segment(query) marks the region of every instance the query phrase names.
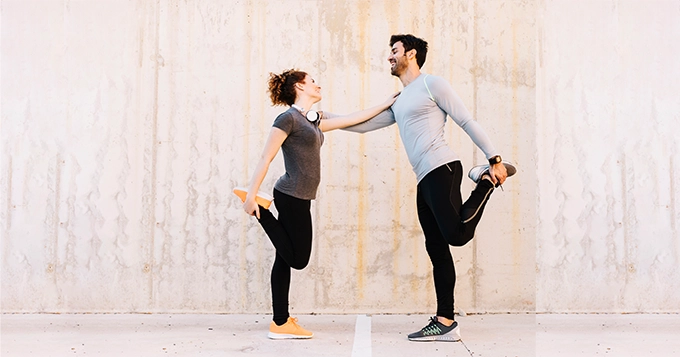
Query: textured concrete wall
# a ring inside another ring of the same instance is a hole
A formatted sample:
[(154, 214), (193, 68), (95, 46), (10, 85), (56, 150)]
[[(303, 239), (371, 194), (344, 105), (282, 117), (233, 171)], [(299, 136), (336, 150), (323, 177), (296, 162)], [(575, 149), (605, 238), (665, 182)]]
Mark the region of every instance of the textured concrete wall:
[(538, 311), (630, 311), (635, 312), (680, 311), (680, 236), (677, 228), (680, 217), (680, 140), (680, 67), (677, 60), (680, 53), (680, 3), (676, 1), (565, 1), (546, 1), (538, 12), (537, 109), (537, 154), (538, 186), (537, 307)]
[[(671, 37), (678, 34), (678, 7), (671, 1), (644, 8), (643, 18), (627, 19), (637, 13), (635, 2), (475, 1), (131, 1), (2, 1), (2, 144), (0, 188), (2, 311), (99, 311), (270, 312), (269, 271), (275, 253), (258, 224), (242, 212), (231, 188), (248, 182), (274, 117), (284, 109), (270, 106), (265, 87), (268, 72), (294, 67), (310, 72), (323, 87), (322, 109), (344, 114), (380, 102), (401, 85), (387, 73), (388, 35), (410, 31), (429, 40), (431, 49), (424, 71), (447, 77), (500, 150), (519, 165), (520, 173), (493, 195), (476, 238), (465, 247), (452, 249), (457, 265), (456, 308), (468, 311), (678, 311), (677, 185), (672, 183), (680, 164), (670, 156), (680, 152), (671, 130), (677, 128), (677, 69), (671, 58), (680, 52)], [(430, 268), (415, 210), (415, 181), (395, 127), (363, 135), (344, 132), (328, 132), (322, 152), (322, 184), (312, 208), (316, 237), (308, 269), (293, 273), (292, 312), (433, 312), (434, 297)], [(446, 136), (467, 169), (484, 158), (462, 131), (450, 124)], [(270, 188), (284, 169), (279, 155), (262, 186)], [(664, 299), (646, 298), (640, 288), (666, 294)], [(654, 54), (653, 66), (639, 50)], [(473, 187), (465, 182), (464, 195)]]

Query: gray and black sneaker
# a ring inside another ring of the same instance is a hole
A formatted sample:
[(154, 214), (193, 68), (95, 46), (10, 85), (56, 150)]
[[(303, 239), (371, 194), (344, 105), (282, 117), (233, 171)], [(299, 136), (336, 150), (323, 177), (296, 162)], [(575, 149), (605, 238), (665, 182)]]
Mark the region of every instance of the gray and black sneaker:
[[(474, 167), (469, 171), (468, 176), (470, 179), (476, 183), (479, 183), (481, 180), (483, 175), (489, 173), (489, 164), (479, 165)], [(507, 177), (513, 176), (517, 171), (515, 166), (511, 163), (506, 161), (502, 161), (502, 162), (506, 169), (507, 173)]]
[(439, 322), (438, 321), (436, 316), (430, 317), (430, 323), (419, 331), (408, 335), (408, 339), (412, 341), (448, 341), (452, 342), (461, 340), (460, 334), (460, 330), (456, 321), (453, 322), (451, 326), (446, 326)]

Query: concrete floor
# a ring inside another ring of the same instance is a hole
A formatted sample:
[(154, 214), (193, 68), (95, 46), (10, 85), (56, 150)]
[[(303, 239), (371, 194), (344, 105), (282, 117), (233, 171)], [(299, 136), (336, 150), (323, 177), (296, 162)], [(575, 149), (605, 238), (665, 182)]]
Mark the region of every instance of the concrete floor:
[(183, 314), (161, 315), (97, 314), (2, 314), (1, 319), (0, 356), (70, 356), (79, 355), (102, 356), (334, 356), (368, 357), (375, 356), (519, 356), (680, 356), (680, 314), (608, 315), (534, 315), (524, 314), (474, 315), (457, 318), (461, 327), (462, 342), (409, 342), (405, 336), (427, 324), (428, 315), (298, 315), (300, 325), (316, 333), (312, 340), (274, 341), (266, 337), (271, 316), (261, 315), (189, 315)]

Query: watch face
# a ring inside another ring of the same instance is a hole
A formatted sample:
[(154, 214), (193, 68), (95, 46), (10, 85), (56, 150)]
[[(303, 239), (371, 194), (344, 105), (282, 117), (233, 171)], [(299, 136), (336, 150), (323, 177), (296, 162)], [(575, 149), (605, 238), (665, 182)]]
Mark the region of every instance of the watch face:
[(313, 123), (319, 120), (319, 116), (318, 112), (311, 110), (309, 110), (306, 115), (307, 120)]

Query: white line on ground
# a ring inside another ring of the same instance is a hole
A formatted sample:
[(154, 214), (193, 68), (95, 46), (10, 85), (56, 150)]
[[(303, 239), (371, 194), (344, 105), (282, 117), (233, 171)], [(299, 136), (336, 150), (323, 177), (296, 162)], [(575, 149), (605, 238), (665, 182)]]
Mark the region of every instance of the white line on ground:
[(372, 357), (371, 336), (371, 320), (370, 316), (364, 315), (358, 315), (356, 322), (354, 342), (352, 352), (352, 357)]

